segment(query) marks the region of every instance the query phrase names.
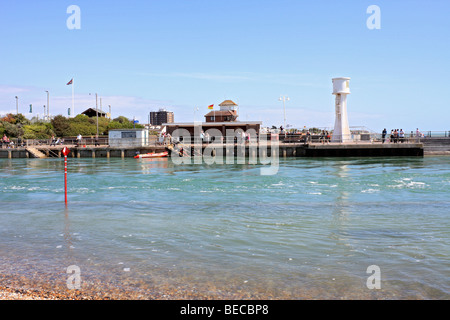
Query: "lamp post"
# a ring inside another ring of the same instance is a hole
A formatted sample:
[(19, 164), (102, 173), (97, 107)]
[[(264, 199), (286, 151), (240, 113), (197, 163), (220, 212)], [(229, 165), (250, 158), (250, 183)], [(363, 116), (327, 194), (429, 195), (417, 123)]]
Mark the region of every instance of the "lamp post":
[(283, 105), (284, 119), (284, 130), (286, 130), (286, 117), (285, 102), (290, 100), (289, 97), (285, 96), (280, 96), (279, 101), (283, 101)]
[(98, 96), (96, 92), (95, 96), (96, 94), (96, 119), (97, 117), (96, 121), (97, 123), (96, 122), (97, 128), (97, 139), (98, 137), (99, 132), (98, 121)]
[[(97, 138), (98, 136), (99, 131), (98, 124), (98, 95), (99, 94), (95, 93), (96, 101), (96, 118), (97, 134)], [(91, 93), (88, 94), (91, 95)]]
[(200, 110), (199, 109), (197, 106), (194, 110), (194, 122), (196, 122), (196, 112)]
[(47, 94), (47, 119), (50, 120), (49, 111), (49, 91), (45, 91)]
[(16, 113), (18, 116), (18, 96), (15, 96), (16, 102)]

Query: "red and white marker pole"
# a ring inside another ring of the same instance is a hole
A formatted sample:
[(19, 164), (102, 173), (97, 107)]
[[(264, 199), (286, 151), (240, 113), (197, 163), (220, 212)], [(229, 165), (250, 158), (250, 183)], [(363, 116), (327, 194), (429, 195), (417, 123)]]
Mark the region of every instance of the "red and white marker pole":
[(64, 175), (65, 193), (65, 204), (67, 207), (67, 156), (70, 152), (70, 150), (66, 147), (64, 147), (62, 151), (62, 153), (64, 156)]

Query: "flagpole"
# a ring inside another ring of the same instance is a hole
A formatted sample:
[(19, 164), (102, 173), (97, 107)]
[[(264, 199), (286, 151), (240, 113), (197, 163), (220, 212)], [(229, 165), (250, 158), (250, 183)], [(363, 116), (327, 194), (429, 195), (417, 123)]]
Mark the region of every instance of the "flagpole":
[(75, 117), (74, 106), (74, 82), (72, 78), (72, 116)]

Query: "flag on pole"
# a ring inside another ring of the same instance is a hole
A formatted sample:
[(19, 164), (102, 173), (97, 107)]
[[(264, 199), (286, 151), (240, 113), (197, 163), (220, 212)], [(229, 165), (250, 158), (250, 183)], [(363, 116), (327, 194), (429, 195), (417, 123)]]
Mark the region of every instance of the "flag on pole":
[(74, 87), (73, 78), (65, 85), (71, 85), (72, 89), (72, 108), (70, 109), (72, 110), (68, 111), (68, 116), (70, 117), (70, 111), (74, 114), (72, 115), (75, 115), (74, 104)]
[(214, 104), (210, 105), (209, 104), (208, 109), (213, 109)]

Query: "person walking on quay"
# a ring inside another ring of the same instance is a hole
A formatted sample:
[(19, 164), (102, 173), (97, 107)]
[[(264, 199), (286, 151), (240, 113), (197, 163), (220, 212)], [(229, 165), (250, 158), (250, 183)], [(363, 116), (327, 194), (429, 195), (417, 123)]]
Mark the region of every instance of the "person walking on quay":
[(53, 146), (51, 145), (55, 146), (56, 142), (56, 139), (54, 135), (52, 135), (51, 140), (50, 146)]
[(384, 128), (384, 130), (382, 132), (382, 142), (384, 145), (385, 141), (385, 140), (387, 132), (386, 128)]
[(99, 138), (97, 134), (95, 137), (95, 147), (99, 146), (100, 145), (99, 142)]
[(80, 133), (77, 137), (77, 148), (80, 144), (81, 146), (82, 140), (82, 136)]

